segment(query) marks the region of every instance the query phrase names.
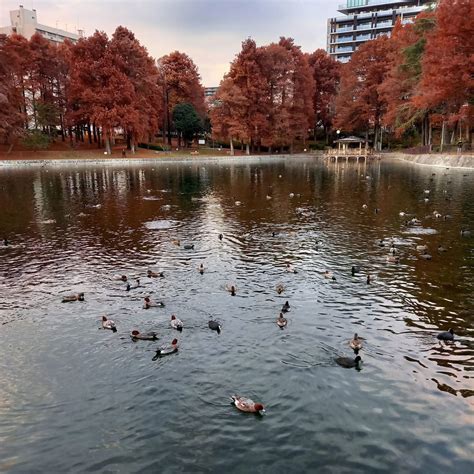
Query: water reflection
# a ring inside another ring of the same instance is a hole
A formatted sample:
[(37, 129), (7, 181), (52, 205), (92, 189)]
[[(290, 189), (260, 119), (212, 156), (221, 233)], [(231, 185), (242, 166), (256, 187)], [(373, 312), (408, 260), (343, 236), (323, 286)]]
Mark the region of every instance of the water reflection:
[[(242, 470), (256, 465), (244, 456), (259, 439), (258, 467), (278, 470), (312, 469), (316, 455), (327, 469), (377, 471), (400, 465), (400, 453), (417, 447), (431, 454), (415, 468), (442, 472), (446, 457), (468, 472), (472, 467), (466, 411), (472, 408), (474, 353), (474, 291), (473, 238), (460, 236), (460, 229), (474, 229), (474, 174), (389, 163), (328, 164), (297, 158), (293, 160), (251, 160), (240, 163), (166, 163), (123, 168), (82, 167), (0, 171), (0, 237), (6, 236), (13, 244), (0, 248), (0, 352), (0, 453), (5, 461), (0, 470), (97, 470), (116, 469), (183, 471), (191, 469), (220, 472), (241, 461)], [(158, 330), (161, 345), (171, 343), (170, 313), (184, 321), (178, 355), (151, 363), (156, 343), (132, 344), (130, 330)], [(268, 404), (268, 416), (255, 426), (223, 403), (235, 391)], [(340, 356), (353, 356), (347, 342), (356, 331), (364, 338), (362, 371), (342, 371), (333, 360)], [(112, 315), (121, 338), (98, 330), (102, 314)], [(129, 293), (115, 275), (140, 276), (141, 286)], [(275, 322), (284, 301), (291, 303), (287, 327), (281, 332)], [(84, 291), (86, 301), (61, 306), (61, 296)], [(437, 342), (436, 334), (452, 326), (456, 335), (454, 343)], [(169, 448), (177, 443), (195, 457), (176, 460)], [(142, 309), (144, 296), (167, 303), (165, 308)], [(211, 317), (223, 323), (220, 336), (207, 327)], [(276, 459), (274, 451), (276, 439), (290, 455)], [(392, 240), (400, 263), (386, 262)], [(416, 245), (428, 245), (432, 260), (422, 259)], [(147, 269), (166, 274), (164, 278), (146, 278)], [(224, 287), (234, 281), (238, 292), (233, 298)], [(67, 460), (62, 454), (71, 440), (75, 444)], [(49, 459), (36, 464), (40, 452), (50, 452)], [(406, 226), (407, 219), (421, 219), (421, 226)], [(336, 280), (324, 279), (324, 271), (331, 271)], [(441, 417), (448, 401), (450, 418)], [(285, 289), (280, 295), (274, 290), (278, 283)], [(206, 269), (202, 276), (197, 270), (202, 263)], [(416, 467), (404, 460), (407, 471)], [(298, 272), (286, 272), (288, 263)]]

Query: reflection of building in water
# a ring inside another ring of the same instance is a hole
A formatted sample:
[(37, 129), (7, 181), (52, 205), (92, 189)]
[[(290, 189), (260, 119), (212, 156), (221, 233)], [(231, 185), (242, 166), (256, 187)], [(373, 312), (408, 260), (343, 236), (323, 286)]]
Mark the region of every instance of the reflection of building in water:
[(0, 27), (0, 34), (5, 34), (9, 35), (15, 33), (29, 39), (36, 33), (38, 33), (46, 39), (53, 43), (61, 43), (67, 39), (75, 43), (79, 38), (83, 36), (83, 30), (78, 30), (77, 34), (64, 30), (44, 25), (38, 23), (37, 18), (37, 13), (35, 9), (29, 11), (20, 5), (18, 10), (14, 10), (10, 11), (10, 25), (8, 26)]

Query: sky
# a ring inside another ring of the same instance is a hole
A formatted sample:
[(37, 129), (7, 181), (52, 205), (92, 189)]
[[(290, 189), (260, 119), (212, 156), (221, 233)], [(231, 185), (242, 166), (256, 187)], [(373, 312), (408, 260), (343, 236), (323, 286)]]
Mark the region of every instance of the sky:
[(231, 61), (240, 50), (242, 41), (251, 36), (260, 46), (277, 40), (282, 36), (292, 37), (305, 52), (311, 52), (318, 48), (326, 48), (327, 19), (337, 15), (337, 5), (345, 2), (339, 0), (126, 0), (0, 0), (0, 26), (10, 25), (9, 11), (17, 9), (20, 3), (27, 9), (37, 9), (38, 23), (75, 32), (79, 28), (84, 29), (87, 36), (97, 29), (111, 35), (117, 26), (121, 25), (130, 29), (155, 59), (178, 49), (189, 55), (198, 66), (204, 87), (218, 86)]

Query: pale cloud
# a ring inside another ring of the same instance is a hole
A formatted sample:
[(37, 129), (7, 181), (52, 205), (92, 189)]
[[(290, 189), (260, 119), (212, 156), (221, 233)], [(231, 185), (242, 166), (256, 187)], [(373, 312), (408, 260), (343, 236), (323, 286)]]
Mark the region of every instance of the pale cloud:
[[(118, 25), (123, 25), (133, 31), (139, 40), (156, 59), (175, 50), (187, 53), (199, 67), (204, 86), (218, 85), (233, 59), (240, 49), (241, 41), (251, 36), (259, 45), (277, 41), (280, 36), (292, 37), (303, 50), (309, 52), (326, 46), (326, 26), (328, 18), (337, 15), (336, 7), (342, 1), (302, 0), (142, 0), (135, 1), (113, 0), (94, 1), (90, 0), (23, 0), (24, 7), (30, 9), (35, 8), (40, 23), (74, 31), (79, 28), (84, 29), (87, 35), (92, 34), (97, 28), (111, 35)], [(21, 0), (0, 0), (0, 27), (9, 24), (9, 11), (17, 8)]]

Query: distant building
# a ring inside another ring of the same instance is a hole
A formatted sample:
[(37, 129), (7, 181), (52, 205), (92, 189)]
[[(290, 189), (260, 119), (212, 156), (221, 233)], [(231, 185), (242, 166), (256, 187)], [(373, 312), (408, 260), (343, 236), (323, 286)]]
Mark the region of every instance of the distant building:
[(48, 40), (54, 43), (60, 43), (67, 39), (73, 42), (77, 42), (78, 39), (83, 36), (83, 30), (78, 30), (77, 34), (60, 29), (47, 26), (38, 23), (36, 9), (28, 10), (23, 7), (23, 5), (20, 5), (18, 10), (10, 11), (10, 26), (0, 27), (0, 33), (9, 35), (15, 33), (29, 39), (36, 33), (38, 33)]
[(205, 97), (211, 97), (215, 96), (218, 90), (218, 87), (208, 87), (204, 88), (204, 93)]
[(347, 0), (345, 4), (339, 5), (338, 10), (343, 16), (328, 19), (327, 46), (327, 52), (341, 63), (349, 61), (353, 52), (362, 44), (381, 35), (390, 35), (397, 19), (401, 19), (402, 23), (410, 22), (434, 0)]

